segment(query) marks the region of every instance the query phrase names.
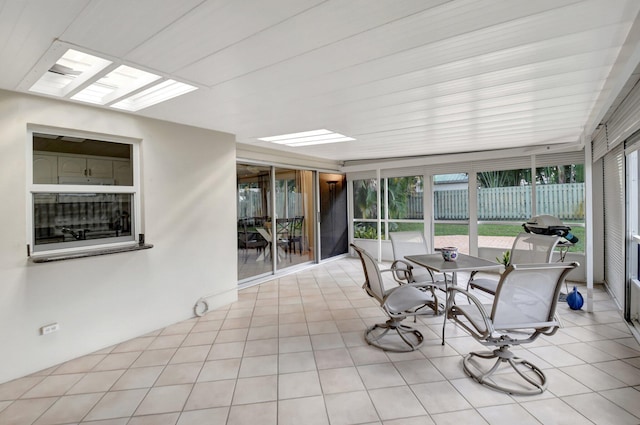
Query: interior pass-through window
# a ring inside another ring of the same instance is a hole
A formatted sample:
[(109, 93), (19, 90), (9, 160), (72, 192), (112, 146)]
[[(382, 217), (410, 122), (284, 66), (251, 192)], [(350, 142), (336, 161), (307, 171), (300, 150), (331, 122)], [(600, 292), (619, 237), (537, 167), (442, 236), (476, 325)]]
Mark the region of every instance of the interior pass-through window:
[(108, 141), (97, 138), (44, 132), (32, 132), (32, 172), (30, 185), (31, 215), (31, 231), (29, 237), (30, 251), (35, 254), (44, 252), (76, 250), (118, 244), (135, 242), (136, 228), (135, 216), (137, 192), (134, 182), (134, 147), (132, 143)]

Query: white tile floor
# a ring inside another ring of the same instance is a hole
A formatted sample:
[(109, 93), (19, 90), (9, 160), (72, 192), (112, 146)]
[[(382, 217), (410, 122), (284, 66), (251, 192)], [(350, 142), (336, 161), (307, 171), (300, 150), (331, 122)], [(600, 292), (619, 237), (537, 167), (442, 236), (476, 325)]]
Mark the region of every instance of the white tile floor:
[(461, 365), (462, 355), (479, 346), (474, 340), (450, 324), (446, 346), (440, 344), (441, 317), (424, 317), (417, 324), (427, 339), (419, 351), (408, 353), (389, 353), (366, 345), (362, 335), (367, 324), (383, 319), (382, 313), (361, 288), (363, 278), (359, 260), (342, 259), (241, 291), (236, 304), (160, 330), (0, 386), (0, 425), (98, 424), (103, 425), (178, 425), (205, 424), (250, 425), (381, 424), (389, 425), (458, 424), (640, 424), (640, 348), (605, 291), (595, 289), (595, 313), (572, 311), (562, 302), (559, 309), (564, 326), (555, 336), (541, 338), (529, 347), (518, 349), (522, 356), (543, 367), (550, 383), (545, 394), (531, 397), (514, 397), (484, 388), (464, 375)]

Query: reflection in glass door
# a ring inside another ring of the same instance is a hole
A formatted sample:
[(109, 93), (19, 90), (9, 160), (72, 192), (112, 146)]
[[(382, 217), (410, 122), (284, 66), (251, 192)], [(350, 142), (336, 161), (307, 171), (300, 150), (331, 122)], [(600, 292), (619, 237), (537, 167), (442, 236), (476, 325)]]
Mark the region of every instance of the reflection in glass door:
[(313, 213), (313, 171), (275, 168), (276, 216), (275, 223), (270, 230), (274, 232), (277, 256), (276, 255), (277, 269), (280, 269), (315, 260), (314, 251), (315, 241), (313, 228), (314, 224)]
[(271, 242), (269, 233), (267, 231), (267, 223), (271, 223), (271, 167), (246, 164), (237, 164), (237, 210), (238, 220), (237, 227), (238, 277), (239, 281), (258, 276), (272, 273), (273, 269), (270, 253)]
[(338, 255), (346, 253), (348, 248), (347, 196), (345, 175), (335, 174), (319, 173), (319, 180), (320, 204), (320, 229), (321, 259), (326, 259)]
[(242, 282), (258, 277), (271, 275), (280, 269), (315, 260), (314, 205), (313, 187), (314, 171), (275, 168), (266, 165), (238, 164), (237, 166), (237, 212), (238, 218), (237, 229), (238, 281)]

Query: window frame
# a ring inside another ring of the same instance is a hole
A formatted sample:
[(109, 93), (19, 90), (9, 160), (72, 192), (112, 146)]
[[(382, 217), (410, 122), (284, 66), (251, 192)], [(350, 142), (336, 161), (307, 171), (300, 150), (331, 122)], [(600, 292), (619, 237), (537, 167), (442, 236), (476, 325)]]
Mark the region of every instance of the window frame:
[[(380, 202), (380, 206), (377, 205), (379, 201), (376, 201), (376, 218), (355, 218), (355, 205), (352, 211), (351, 224), (353, 228), (354, 239), (369, 240), (388, 240), (390, 229), (395, 223), (404, 224), (421, 224), (422, 230), (424, 229), (425, 214), (424, 207), (424, 198), (423, 201), (422, 218), (418, 219), (400, 218), (391, 218), (389, 207), (389, 179), (416, 178), (420, 179), (423, 193), (425, 189), (424, 175), (419, 174), (413, 175), (397, 175), (381, 176), (378, 180), (374, 177), (365, 177), (351, 180), (352, 193), (351, 198), (351, 203), (354, 203), (355, 191), (355, 182), (365, 180), (376, 181), (376, 195)], [(376, 238), (360, 238), (355, 235), (356, 231), (356, 227), (359, 223), (363, 223), (367, 227), (376, 229)]]
[[(126, 247), (138, 244), (138, 240), (144, 232), (142, 228), (140, 177), (140, 139), (111, 135), (99, 134), (86, 131), (66, 129), (48, 126), (34, 125), (27, 125), (26, 139), (26, 231), (27, 255), (34, 258), (61, 254), (72, 254), (105, 249)], [(116, 238), (104, 238), (94, 239), (80, 246), (60, 247), (48, 247), (44, 245), (39, 245), (43, 248), (36, 248), (35, 240), (34, 193), (77, 194), (86, 193), (109, 194), (132, 194), (131, 236), (124, 240), (113, 241)], [(33, 182), (33, 141), (34, 133), (40, 133), (79, 138), (83, 138), (115, 143), (131, 145), (131, 165), (133, 182), (132, 186), (100, 185), (48, 184), (37, 184)]]
[[(352, 205), (351, 212), (351, 226), (353, 230), (354, 239), (371, 240), (376, 240), (380, 239), (379, 228), (378, 224), (380, 220), (379, 215), (381, 209), (378, 200), (381, 200), (380, 185), (380, 180), (375, 177), (364, 177), (362, 178), (354, 179), (349, 182), (349, 186), (351, 187), (350, 194), (350, 199), (349, 203)], [(376, 197), (375, 206), (375, 217), (371, 218), (356, 218), (356, 207), (355, 203), (356, 189), (356, 181), (363, 181), (367, 180), (371, 182), (375, 182), (375, 193)], [(366, 227), (375, 229), (376, 234), (376, 238), (360, 238), (356, 236), (356, 225), (359, 223), (371, 223), (371, 225), (367, 224)]]
[[(553, 165), (536, 164), (531, 173), (536, 176), (533, 186), (533, 196), (532, 209), (535, 215), (551, 215), (558, 218), (566, 225), (572, 228), (571, 233), (579, 235), (579, 241), (576, 245), (568, 247), (565, 252), (580, 253), (584, 254), (586, 247), (586, 234), (585, 234), (587, 215), (586, 210), (586, 189), (585, 172), (583, 167), (583, 177), (578, 181), (566, 183), (550, 183), (545, 184), (538, 182), (538, 176), (541, 175), (540, 169), (548, 167), (576, 167), (572, 170), (576, 171), (579, 165), (585, 167), (585, 161), (570, 161)], [(567, 184), (582, 185), (582, 198), (578, 203), (582, 203), (582, 218), (576, 217), (574, 212), (574, 218), (564, 218), (552, 211), (547, 211), (540, 207), (543, 203), (542, 197), (543, 187), (561, 184)]]
[[(459, 236), (466, 237), (469, 250), (471, 252), (473, 242), (471, 235), (472, 230), (471, 221), (472, 214), (476, 214), (477, 202), (472, 202), (472, 188), (475, 186), (471, 183), (472, 173), (466, 170), (458, 172), (450, 172), (439, 170), (440, 171), (429, 174), (429, 179), (431, 183), (431, 188), (429, 198), (432, 212), (430, 217), (431, 223), (431, 238), (430, 245), (436, 248), (441, 248), (443, 243), (446, 245), (451, 245), (451, 241), (446, 241), (447, 237), (454, 236)], [(437, 192), (451, 191), (453, 190), (466, 190), (466, 218), (459, 219), (453, 218), (442, 219), (436, 220), (436, 213), (439, 212), (436, 205)], [(440, 186), (436, 184), (436, 176), (443, 176), (456, 175), (459, 174), (466, 174), (466, 182), (463, 181), (456, 184), (466, 184), (466, 188), (452, 189), (445, 190), (437, 188)], [(466, 227), (466, 233), (463, 232), (455, 235), (444, 235), (438, 234), (446, 228), (439, 226), (446, 226), (449, 225)], [(461, 247), (461, 253), (469, 254), (471, 253)]]

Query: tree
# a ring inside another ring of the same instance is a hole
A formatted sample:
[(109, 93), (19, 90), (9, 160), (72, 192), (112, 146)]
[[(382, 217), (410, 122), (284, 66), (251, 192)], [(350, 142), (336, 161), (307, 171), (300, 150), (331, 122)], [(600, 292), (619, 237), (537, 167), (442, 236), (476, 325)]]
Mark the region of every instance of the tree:
[[(478, 188), (510, 187), (511, 186), (523, 186), (531, 184), (531, 169), (519, 169), (517, 170), (506, 170), (481, 172), (477, 173)], [(571, 164), (569, 165), (564, 165), (540, 167), (536, 168), (536, 184), (544, 184), (584, 183), (584, 164)]]
[(516, 170), (486, 171), (477, 173), (477, 182), (479, 188), (490, 188), (516, 186), (522, 186), (530, 184), (531, 180), (531, 169), (518, 169)]
[[(388, 178), (388, 204), (389, 212), (388, 217), (391, 219), (400, 219), (409, 218), (410, 213), (409, 201), (412, 196), (421, 195), (423, 190), (422, 176), (413, 176), (411, 177), (402, 177)], [(423, 210), (420, 207), (420, 212)], [(415, 211), (412, 212), (415, 216)]]
[(367, 179), (365, 180), (354, 180), (354, 218), (367, 219), (376, 218), (377, 214), (377, 179)]
[(388, 178), (388, 198), (389, 218), (402, 218), (406, 216), (407, 208), (407, 202), (409, 187), (409, 178)]
[(576, 183), (584, 183), (584, 164), (572, 164), (570, 165), (565, 165), (541, 167), (536, 169), (536, 184), (553, 184)]

